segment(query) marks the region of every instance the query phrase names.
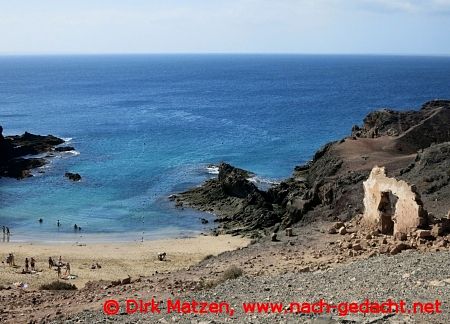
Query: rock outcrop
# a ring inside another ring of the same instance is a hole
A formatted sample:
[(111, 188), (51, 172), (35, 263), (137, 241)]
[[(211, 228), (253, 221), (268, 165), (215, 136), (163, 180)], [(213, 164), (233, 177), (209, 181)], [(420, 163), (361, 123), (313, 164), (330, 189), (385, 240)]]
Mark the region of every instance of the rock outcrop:
[(81, 175), (77, 173), (66, 172), (65, 175), (65, 177), (72, 181), (77, 182), (77, 181), (81, 181)]
[(435, 144), (423, 150), (419, 150), (414, 160), (403, 169), (401, 170), (397, 178), (402, 179), (410, 183), (414, 183), (417, 188), (417, 191), (421, 193), (421, 197), (428, 212), (436, 216), (445, 215), (450, 209), (449, 203), (450, 197), (450, 142)]
[(225, 232), (231, 233), (237, 231), (246, 232), (273, 226), (280, 221), (279, 214), (273, 211), (273, 206), (268, 198), (266, 193), (258, 189), (253, 183), (248, 180), (250, 173), (244, 170), (237, 168), (225, 163), (219, 164), (219, 173), (217, 179), (212, 179), (208, 181), (202, 186), (191, 190), (171, 198), (175, 203), (179, 205), (185, 202), (192, 207), (208, 212), (213, 212), (218, 216), (216, 221), (222, 223), (222, 227)]
[(450, 101), (446, 100), (436, 100), (425, 103), (419, 111), (405, 111), (401, 112), (387, 109), (378, 110), (368, 114), (364, 121), (364, 127), (353, 126), (352, 135), (356, 137), (365, 138), (378, 138), (382, 136), (391, 136), (396, 137), (391, 146), (400, 151), (414, 153), (421, 149), (427, 148), (432, 144), (446, 142), (450, 141), (450, 132), (449, 128), (450, 122)]
[(364, 119), (364, 126), (353, 126), (351, 136), (328, 144), (318, 150), (311, 161), (305, 165), (296, 167), (291, 177), (265, 192), (260, 190), (247, 180), (247, 172), (222, 163), (218, 179), (209, 180), (202, 186), (188, 191), (177, 196), (177, 204), (188, 204), (201, 210), (216, 213), (224, 231), (249, 232), (267, 229), (272, 232), (281, 227), (287, 227), (299, 221), (307, 222), (321, 218), (345, 221), (364, 211), (363, 201), (364, 197), (363, 181), (367, 179), (374, 166), (384, 166), (387, 173), (391, 176), (417, 185), (417, 192), (421, 194), (424, 208), (439, 218), (444, 216), (450, 209), (449, 165), (450, 161), (450, 101), (436, 100), (425, 103), (420, 110), (399, 112), (385, 109), (371, 113)]
[(44, 136), (36, 135), (26, 132), (22, 135), (4, 137), (2, 133), (3, 129), (0, 125), (0, 177), (10, 177), (19, 179), (31, 176), (30, 170), (44, 165), (47, 163), (46, 158), (26, 157), (53, 151), (55, 147), (65, 142), (63, 140), (51, 135)]

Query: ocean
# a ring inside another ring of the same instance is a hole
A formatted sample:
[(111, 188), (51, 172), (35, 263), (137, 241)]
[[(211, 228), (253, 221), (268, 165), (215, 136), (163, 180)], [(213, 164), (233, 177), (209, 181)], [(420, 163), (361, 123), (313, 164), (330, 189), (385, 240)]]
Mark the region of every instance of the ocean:
[[(353, 124), (360, 124), (369, 111), (380, 108), (417, 109), (425, 102), (437, 98), (450, 98), (450, 57), (275, 55), (101, 55), (93, 56), (0, 56), (0, 122), (6, 135), (23, 133), (52, 134), (66, 139), (77, 150), (53, 157), (49, 165), (34, 172), (35, 176), (22, 180), (0, 178), (0, 224), (11, 227), (11, 241), (136, 241), (167, 237), (195, 235), (213, 226), (214, 216), (187, 209), (178, 209), (167, 199), (169, 195), (200, 184), (213, 175), (208, 165), (224, 161), (254, 172), (260, 185), (264, 186), (289, 176), (295, 166), (307, 162), (321, 145), (349, 134)], [(79, 173), (83, 180), (76, 184), (63, 177), (66, 171)], [(74, 223), (82, 227), (82, 232), (73, 232)], [(200, 217), (210, 219), (209, 225), (202, 225)], [(58, 219), (62, 227), (55, 226)]]

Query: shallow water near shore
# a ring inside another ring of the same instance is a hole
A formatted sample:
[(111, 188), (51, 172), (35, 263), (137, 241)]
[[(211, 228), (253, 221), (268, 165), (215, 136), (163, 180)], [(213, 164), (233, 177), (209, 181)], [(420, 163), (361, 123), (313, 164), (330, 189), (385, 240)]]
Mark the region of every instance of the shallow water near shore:
[[(263, 186), (289, 176), (294, 166), (306, 162), (321, 145), (348, 135), (353, 124), (361, 124), (364, 117), (371, 110), (383, 107), (402, 109), (416, 108), (424, 102), (434, 98), (450, 98), (450, 57), (339, 56), (261, 55), (136, 55), (132, 56), (84, 56), (0, 57), (0, 124), (4, 127), (6, 135), (27, 131), (39, 134), (51, 134), (66, 138), (76, 152), (58, 155), (34, 177), (20, 181), (0, 178), (0, 224), (9, 226), (12, 232), (11, 241), (84, 241), (88, 240), (135, 241), (197, 234), (213, 226), (213, 216), (188, 209), (178, 209), (166, 198), (171, 194), (198, 185), (214, 173), (208, 165), (225, 161), (253, 172)], [(81, 173), (82, 181), (74, 184), (63, 177), (66, 171)], [(74, 223), (82, 227), (82, 233), (73, 230)], [(209, 218), (209, 224), (202, 225), (200, 217)], [(61, 221), (62, 227), (56, 227), (57, 219)]]

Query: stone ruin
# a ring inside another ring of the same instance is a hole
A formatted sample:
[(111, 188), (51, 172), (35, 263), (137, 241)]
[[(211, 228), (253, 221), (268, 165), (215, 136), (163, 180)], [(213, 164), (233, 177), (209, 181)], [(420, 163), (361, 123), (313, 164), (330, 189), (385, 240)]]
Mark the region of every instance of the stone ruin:
[(375, 167), (372, 170), (367, 180), (363, 182), (364, 190), (364, 204), (365, 210), (362, 218), (356, 217), (348, 223), (337, 222), (328, 230), (328, 234), (340, 234), (341, 238), (332, 244), (330, 244), (332, 253), (339, 255), (338, 260), (342, 260), (345, 254), (351, 257), (360, 256), (371, 257), (380, 254), (386, 254), (395, 255), (405, 250), (412, 249), (423, 251), (437, 251), (450, 248), (450, 210), (447, 217), (436, 218), (425, 210), (419, 194), (414, 186), (402, 180), (387, 177), (384, 167)]
[(395, 235), (399, 233), (409, 234), (419, 228), (426, 228), (428, 225), (428, 215), (417, 192), (415, 187), (402, 180), (393, 179), (386, 176), (385, 168), (376, 166), (372, 170), (367, 180), (363, 182), (364, 190), (364, 199), (363, 201), (365, 209), (361, 223), (362, 225), (388, 235)]

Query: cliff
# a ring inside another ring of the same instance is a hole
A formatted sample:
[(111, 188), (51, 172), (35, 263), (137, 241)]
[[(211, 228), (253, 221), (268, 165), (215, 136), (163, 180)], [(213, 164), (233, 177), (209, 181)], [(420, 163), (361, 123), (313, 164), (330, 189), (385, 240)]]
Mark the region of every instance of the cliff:
[(450, 209), (450, 153), (450, 101), (436, 100), (425, 103), (420, 110), (403, 112), (385, 109), (373, 112), (366, 117), (362, 126), (354, 126), (350, 137), (328, 144), (318, 150), (311, 161), (305, 165), (296, 167), (292, 176), (267, 191), (261, 191), (247, 179), (247, 172), (223, 163), (219, 166), (219, 175), (217, 179), (210, 180), (200, 187), (182, 193), (176, 197), (177, 204), (185, 204), (198, 209), (214, 213), (221, 224), (220, 231), (227, 232), (250, 232), (256, 235), (259, 230), (276, 230), (279, 226), (286, 227), (300, 221), (307, 222), (321, 218), (347, 220), (363, 212), (363, 183), (374, 166), (384, 166), (388, 175), (406, 180), (416, 185), (426, 209), (437, 217), (443, 217)]

